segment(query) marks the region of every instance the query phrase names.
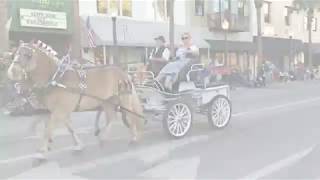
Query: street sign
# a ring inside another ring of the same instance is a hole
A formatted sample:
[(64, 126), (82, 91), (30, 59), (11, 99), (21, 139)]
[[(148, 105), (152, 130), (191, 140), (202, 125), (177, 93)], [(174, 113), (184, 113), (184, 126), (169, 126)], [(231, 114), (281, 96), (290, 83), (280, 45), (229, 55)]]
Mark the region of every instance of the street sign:
[(67, 17), (65, 12), (59, 12), (40, 10), (30, 9), (26, 9), (20, 8), (20, 25), (24, 27), (36, 27), (40, 28), (59, 29), (67, 29)]

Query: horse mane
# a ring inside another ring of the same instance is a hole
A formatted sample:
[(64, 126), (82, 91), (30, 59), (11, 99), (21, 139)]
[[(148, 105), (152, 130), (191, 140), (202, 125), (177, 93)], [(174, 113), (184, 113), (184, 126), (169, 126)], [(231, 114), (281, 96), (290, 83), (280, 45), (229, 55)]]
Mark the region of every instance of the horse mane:
[(60, 61), (58, 57), (57, 58), (58, 53), (50, 46), (43, 42), (39, 40), (38, 39), (37, 43), (33, 43), (32, 46), (36, 49), (45, 54), (52, 59), (57, 63)]

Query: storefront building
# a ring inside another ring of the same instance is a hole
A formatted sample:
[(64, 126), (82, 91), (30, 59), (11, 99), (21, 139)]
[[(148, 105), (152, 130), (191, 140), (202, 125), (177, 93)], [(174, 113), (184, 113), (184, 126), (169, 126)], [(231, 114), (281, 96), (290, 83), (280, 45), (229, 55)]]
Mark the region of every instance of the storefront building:
[[(120, 59), (121, 63), (129, 63), (142, 62), (146, 60), (151, 49), (154, 45), (154, 37), (161, 35), (165, 37), (168, 44), (169, 38), (168, 8), (170, 4), (168, 0), (147, 0), (135, 1), (131, 0), (113, 1), (98, 0), (94, 1), (80, 1), (80, 14), (85, 28), (88, 24), (88, 16), (90, 19), (90, 27), (98, 37), (95, 39), (97, 47), (88, 51), (89, 46), (85, 30), (82, 31), (83, 46), (87, 50), (82, 54), (88, 58), (101, 58), (105, 57), (104, 61), (108, 63), (112, 54), (112, 47), (113, 43), (112, 30), (113, 26), (111, 16), (116, 16), (116, 20), (118, 45), (121, 50)], [(181, 42), (180, 36), (184, 32), (190, 32), (193, 37), (193, 41), (200, 49), (201, 59), (203, 63), (208, 63), (213, 59), (219, 58), (221, 53), (223, 54), (225, 45), (223, 40), (225, 33), (221, 29), (221, 21), (219, 25), (220, 29), (213, 28), (209, 23), (212, 17), (217, 18), (227, 17), (231, 25), (228, 35), (230, 47), (229, 52), (229, 64), (239, 65), (243, 71), (248, 68), (250, 59), (253, 61), (253, 57), (252, 44), (253, 38), (250, 27), (250, 15), (251, 5), (250, 1), (244, 0), (237, 0), (233, 1), (223, 0), (215, 1), (193, 0), (191, 1), (175, 1), (175, 43), (178, 47)]]
[(72, 5), (72, 1), (66, 0), (13, 0), (8, 2), (9, 9), (8, 13), (11, 23), (9, 31), (9, 37), (11, 44), (15, 44), (21, 40), (25, 41), (36, 40), (40, 40), (46, 43), (51, 46), (60, 54), (65, 54), (71, 42), (71, 38), (73, 30), (72, 25), (72, 16), (73, 12)]

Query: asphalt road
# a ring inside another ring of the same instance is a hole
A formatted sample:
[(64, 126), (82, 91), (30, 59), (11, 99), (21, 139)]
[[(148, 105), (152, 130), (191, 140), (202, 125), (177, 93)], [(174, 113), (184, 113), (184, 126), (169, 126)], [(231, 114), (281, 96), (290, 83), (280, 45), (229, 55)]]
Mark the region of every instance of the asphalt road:
[(232, 120), (228, 127), (222, 130), (212, 130), (208, 125), (205, 117), (197, 116), (191, 133), (185, 138), (178, 140), (171, 140), (164, 136), (160, 122), (149, 122), (143, 141), (136, 147), (128, 146), (130, 134), (126, 128), (119, 122), (114, 122), (106, 136), (107, 140), (102, 147), (93, 135), (93, 113), (75, 113), (72, 118), (81, 138), (86, 145), (85, 149), (79, 153), (71, 150), (72, 142), (71, 136), (63, 129), (57, 131), (52, 151), (47, 155), (47, 161), (40, 161), (35, 159), (36, 151), (40, 141), (41, 124), (36, 133), (30, 130), (30, 126), (36, 117), (14, 118), (0, 115), (0, 179), (7, 178), (51, 178), (96, 179), (106, 178), (115, 179), (149, 179), (153, 178), (168, 179), (302, 179), (320, 179), (320, 153), (320, 123), (319, 119), (320, 107), (320, 81), (309, 81), (307, 82), (293, 82), (286, 84), (277, 84), (261, 89), (240, 89), (232, 91), (233, 115)]

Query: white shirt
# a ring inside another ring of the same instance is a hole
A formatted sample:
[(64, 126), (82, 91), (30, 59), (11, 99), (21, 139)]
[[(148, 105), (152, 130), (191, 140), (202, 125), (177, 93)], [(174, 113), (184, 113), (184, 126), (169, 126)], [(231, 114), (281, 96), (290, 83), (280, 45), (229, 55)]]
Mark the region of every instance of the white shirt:
[(191, 53), (190, 52), (196, 56), (200, 55), (199, 54), (199, 48), (194, 45), (190, 46), (189, 48), (187, 48), (183, 46), (178, 49), (176, 53), (176, 56), (180, 58), (181, 59), (185, 59), (187, 53)]

